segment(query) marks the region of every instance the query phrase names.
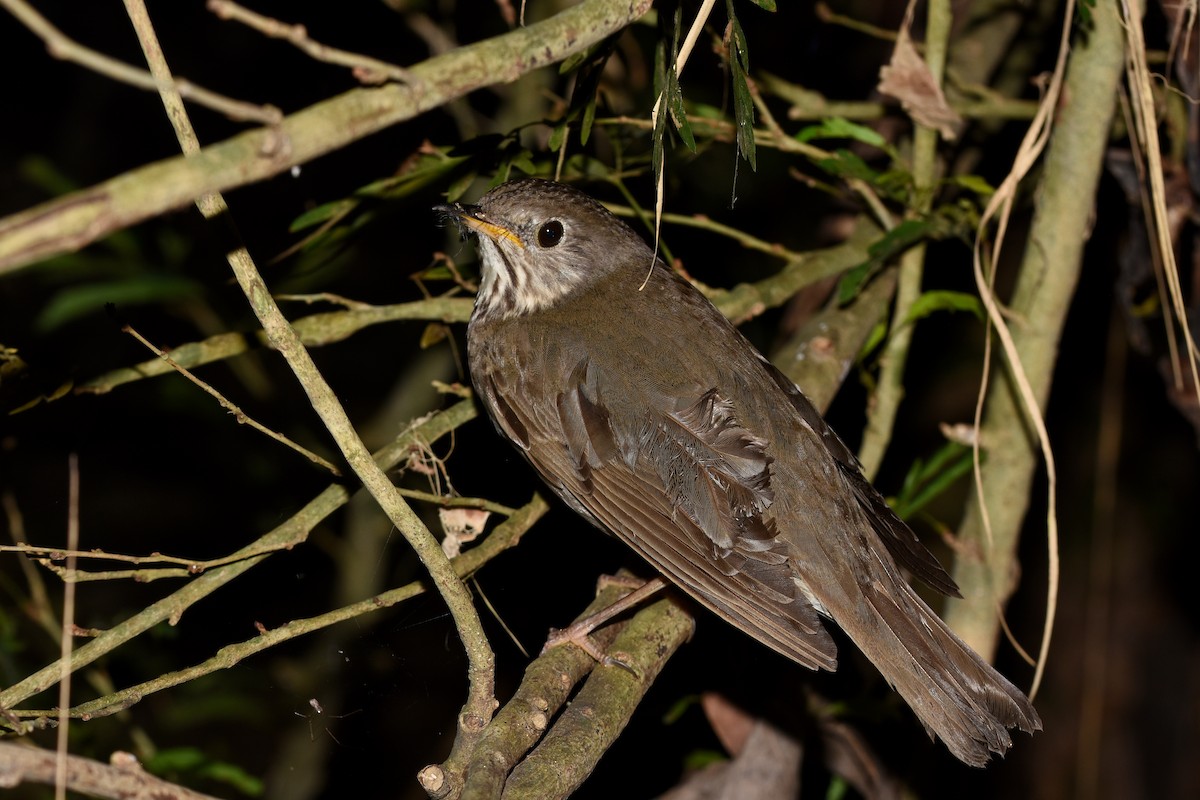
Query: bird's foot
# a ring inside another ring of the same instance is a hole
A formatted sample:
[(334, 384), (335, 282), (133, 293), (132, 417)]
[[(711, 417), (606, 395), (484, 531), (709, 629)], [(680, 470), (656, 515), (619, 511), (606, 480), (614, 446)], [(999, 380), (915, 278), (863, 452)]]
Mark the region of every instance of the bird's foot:
[(589, 635), (597, 628), (619, 614), (641, 603), (647, 598), (665, 587), (663, 579), (657, 578), (645, 582), (620, 576), (602, 576), (598, 581), (598, 590), (613, 584), (633, 588), (633, 590), (605, 608), (565, 628), (552, 630), (542, 650), (543, 654), (552, 648), (568, 644), (573, 644), (586, 652), (600, 665), (621, 667), (637, 677), (637, 673), (631, 666), (617, 658), (604, 652)]

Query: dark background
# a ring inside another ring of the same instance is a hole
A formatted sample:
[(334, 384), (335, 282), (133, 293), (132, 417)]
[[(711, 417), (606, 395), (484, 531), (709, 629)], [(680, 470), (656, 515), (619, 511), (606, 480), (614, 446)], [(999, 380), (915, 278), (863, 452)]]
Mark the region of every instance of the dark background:
[[(922, 797), (1070, 797), (1093, 785), (1112, 798), (1200, 794), (1192, 758), (1200, 738), (1200, 614), (1190, 572), (1197, 480), (1196, 431), (1169, 401), (1162, 377), (1158, 321), (1147, 321), (1155, 346), (1147, 353), (1129, 352), (1114, 290), (1131, 236), (1124, 197), (1107, 178), (1097, 199), (1096, 226), (1062, 344), (1048, 418), (1059, 467), (1062, 591), (1051, 662), (1037, 704), (1046, 728), (985, 772), (964, 767), (924, 735), (915, 719), (846, 641), (838, 674), (810, 674), (706, 615), (578, 797), (653, 796), (672, 786), (695, 754), (720, 747), (694, 702), (671, 722), (667, 713), (702, 691), (717, 691), (805, 739), (805, 793), (826, 796), (831, 782), (803, 711), (808, 690), (838, 701), (888, 768)], [(425, 597), (277, 648), (226, 671), (147, 698), (123, 715), (72, 725), (73, 751), (103, 759), (113, 750), (196, 748), (205, 764), (231, 764), (270, 783), (274, 797), (320, 796), (421, 797), (414, 773), (447, 756), (465, 689), (465, 659), (441, 601)], [(65, 541), (67, 455), (80, 456), (83, 548), (204, 558), (228, 554), (286, 519), (329, 483), (322, 473), (241, 425), (185, 380), (170, 376), (129, 384), (105, 396), (68, 396), (0, 419), (0, 489), (19, 507), (30, 542), (59, 546)], [(149, 221), (77, 253), (0, 277), (0, 344), (18, 348), (30, 371), (0, 387), (5, 413), (54, 388), (151, 357), (117, 327), (127, 321), (160, 346), (175, 345), (254, 325), (208, 225), (190, 208)], [(287, 225), (305, 211), (396, 171), (424, 141), (453, 146), (465, 132), (441, 109), (372, 136), (279, 178), (227, 193), (233, 217), (274, 292), (328, 291), (379, 305), (421, 296), (410, 278), (444, 249), (467, 271), (474, 270), (472, 250), (434, 222), (445, 184), (367, 208), (351, 239), (276, 263), (269, 260), (297, 240)], [(8, 78), (0, 120), (0, 213), (5, 215), (179, 152), (157, 97), (50, 58), (33, 35), (6, 14), (0, 17), (0, 65)], [(118, 688), (204, 660), (225, 644), (356, 599), (334, 589), (343, 544), (354, 525), (380, 530), (368, 573), (381, 589), (399, 585), (418, 575), (404, 542), (361, 503), (326, 520), (306, 544), (274, 557), (184, 614), (104, 658), (97, 668)], [(355, 86), (347, 71), (314, 63), (291, 47), (210, 15), (200, 2), (156, 2), (149, 7), (175, 74), (229, 95), (294, 111)], [(795, 250), (828, 244), (845, 203), (801, 185), (787, 173), (798, 161), (761, 147), (755, 173), (722, 143), (693, 156), (678, 148), (669, 154), (668, 210), (704, 214)], [(626, 566), (647, 574), (632, 555), (557, 505), (521, 542), (481, 571), (477, 587), (529, 651), (587, 604), (596, 576)], [(379, 325), (312, 354), (372, 448), (390, 439), (409, 419), (445, 403), (428, 388), (429, 379), (461, 380), (462, 328), (424, 352), (416, 347), (426, 323)], [(919, 324), (906, 377), (907, 396), (878, 486), (894, 494), (911, 463), (939, 447), (938, 423), (970, 421), (977, 389), (983, 327), (969, 314), (941, 314)], [(868, 98), (890, 45), (818, 21), (807, 3), (771, 15), (740, 2), (754, 69), (777, 73), (835, 98)], [(321, 8), (262, 2), (254, 10), (304, 25), (322, 42), (407, 65), (429, 54), (408, 23), (420, 13), (466, 44), (507, 30), (493, 4), (338, 4)], [(260, 351), (197, 371), (255, 418), (332, 457), (336, 452), (281, 359)], [(437, 446), (457, 492), (519, 506), (538, 488), (535, 476), (482, 419)], [(0, 684), (9, 685), (57, 657), (58, 644), (23, 616), (29, 594), (15, 555), (0, 556)], [(690, 272), (717, 286), (761, 278), (778, 265), (710, 234), (667, 226), (664, 240)], [(37, 2), (38, 9), (76, 40), (133, 64), (143, 63), (134, 35), (118, 4)], [(1044, 491), (1039, 478), (1021, 551), (1022, 579), (1008, 618), (1026, 648), (1038, 642), (1045, 598)], [(107, 628), (173, 589), (170, 583), (107, 582), (80, 586), (78, 624)], [(926, 281), (931, 287), (971, 291), (969, 248), (954, 240), (930, 247)], [(688, 101), (729, 105), (719, 59), (702, 43), (683, 77)], [(483, 90), (468, 98), (480, 133), (507, 133), (518, 93), (536, 91), (533, 81), (517, 89)], [(1097, 431), (1115, 425), (1121, 442), (1112, 511), (1097, 519)], [(488, 611), (481, 610), (498, 659), (500, 700), (512, 692), (527, 661)], [(858, 442), (867, 391), (853, 371), (829, 417), (853, 448)], [(1016, 124), (990, 133), (977, 172), (998, 183), (1022, 129)], [(647, 116), (653, 92), (634, 70), (609, 100), (618, 112)], [(215, 143), (243, 129), (212, 112), (192, 108), (201, 142)], [(238, 792), (200, 767), (175, 767), (168, 776), (225, 797)], [(970, 488), (962, 481), (931, 513), (952, 528)], [(768, 349), (785, 314), (775, 310), (746, 330)], [(1027, 687), (1032, 672), (1002, 643), (998, 666)], [(649, 53), (655, 30), (637, 25), (623, 53)], [(522, 136), (541, 164), (547, 128), (534, 126)], [(871, 22), (895, 30), (903, 8), (872, 10)], [(1100, 396), (1107, 386), (1123, 399), (1117, 414), (1104, 420)], [(550, 71), (538, 78), (545, 90), (564, 96), (568, 82)], [(641, 203), (653, 202), (648, 178), (628, 182)], [(1083, 695), (1098, 664), (1108, 675), (1098, 693)], [(54, 319), (48, 311), (73, 298), (81, 311)], [(311, 794), (287, 784), (297, 773), (312, 773)], [(1101, 729), (1080, 728), (1102, 702)], [(603, 200), (623, 200), (610, 186), (590, 185)], [(158, 279), (139, 302), (125, 290)], [(86, 700), (96, 691), (80, 680), (74, 698)], [(1046, 67), (1054, 40), (1049, 37), (1036, 63)], [(599, 133), (591, 154), (604, 158), (605, 136)], [(425, 479), (409, 474), (397, 480), (426, 489)], [(432, 527), (437, 510), (418, 506)], [(52, 707), (49, 693), (29, 706)]]

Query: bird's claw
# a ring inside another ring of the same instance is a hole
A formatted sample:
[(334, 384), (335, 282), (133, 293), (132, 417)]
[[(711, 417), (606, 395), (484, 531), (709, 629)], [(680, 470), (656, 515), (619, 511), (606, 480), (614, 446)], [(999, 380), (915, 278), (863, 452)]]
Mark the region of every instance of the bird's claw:
[(601, 648), (590, 636), (592, 628), (588, 620), (584, 621), (563, 629), (552, 629), (541, 652), (541, 656), (554, 648), (566, 645), (573, 645), (581, 649), (600, 665), (620, 668), (625, 670), (635, 677), (640, 679), (640, 675), (635, 668), (621, 658), (604, 652)]

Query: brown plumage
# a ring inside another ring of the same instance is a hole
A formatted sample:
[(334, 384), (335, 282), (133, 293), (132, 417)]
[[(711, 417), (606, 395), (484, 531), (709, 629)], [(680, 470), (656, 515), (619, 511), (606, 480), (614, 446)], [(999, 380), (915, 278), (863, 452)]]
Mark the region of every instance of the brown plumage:
[(477, 392), (500, 432), (513, 442), (559, 496), (590, 522), (622, 539), (673, 583), (746, 633), (808, 668), (836, 669), (836, 648), (819, 617), (833, 618), (895, 688), (927, 727), (962, 761), (979, 767), (1011, 745), (1008, 729), (1040, 730), (1040, 719), (1025, 696), (959, 640), (904, 581), (902, 567), (941, 591), (957, 595), (955, 583), (861, 474), (855, 458), (795, 386), (763, 358), (697, 290), (662, 264), (634, 232), (586, 195), (560, 184), (528, 178), (498, 186), (473, 206), (454, 204), (437, 209), (478, 236), (484, 274), (468, 334), (470, 370)]

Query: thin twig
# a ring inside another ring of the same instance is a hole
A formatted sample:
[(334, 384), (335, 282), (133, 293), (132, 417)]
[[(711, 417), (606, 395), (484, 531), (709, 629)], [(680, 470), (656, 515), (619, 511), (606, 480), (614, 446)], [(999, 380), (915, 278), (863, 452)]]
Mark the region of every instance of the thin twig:
[(211, 385), (201, 380), (188, 370), (173, 360), (169, 354), (152, 344), (130, 325), (124, 325), (122, 331), (129, 334), (154, 353), (172, 368), (218, 401), (221, 406), (231, 413), (239, 424), (245, 424), (274, 440), (288, 447), (339, 478), (342, 473), (337, 467), (326, 459), (294, 442), (289, 438), (264, 426), (226, 398)]
[[(251, 569), (274, 552), (303, 543), (313, 528), (348, 501), (351, 493), (343, 483), (334, 483), (318, 494), (291, 517), (230, 557), (231, 562), (196, 577), (178, 590), (151, 604), (129, 618), (107, 629), (74, 651), (71, 664), (75, 670), (81, 669), (154, 626), (166, 621), (175, 624), (190, 607)], [(478, 411), (472, 401), (462, 401), (432, 416), (379, 450), (373, 457), (382, 469), (391, 469), (405, 459), (416, 441), (434, 441), (475, 417)], [(21, 702), (55, 685), (59, 677), (60, 667), (57, 661), (0, 691), (0, 709), (11, 709)]]
[[(483, 728), (494, 709), (494, 656), (469, 592), (456, 574), (435, 538), (403, 499), (362, 442), (335, 393), (321, 375), (307, 350), (272, 298), (244, 244), (227, 254), (228, 262), (253, 311), (275, 349), (281, 353), (355, 474), (414, 550), (449, 609), (468, 659), (468, 696), (460, 716), (460, 731), (466, 733)], [(166, 79), (170, 75), (142, 0), (124, 0), (152, 72)], [(199, 153), (199, 142), (179, 98), (163, 90), (164, 104), (185, 155)], [(228, 215), (228, 207), (220, 195), (212, 192), (196, 201), (201, 212), (207, 219)]]
[[(243, 549), (237, 553), (211, 559), (194, 559), (155, 552), (143, 555), (131, 555), (102, 550), (82, 550), (33, 545), (22, 542), (15, 545), (0, 545), (0, 553), (14, 553), (28, 557), (20, 563), (26, 564), (28, 558), (36, 559), (44, 566), (57, 574), (65, 581), (80, 583), (99, 580), (132, 579), (144, 583), (165, 578), (191, 577), (222, 566), (283, 549), (291, 549), (297, 542), (283, 542), (268, 547)], [(397, 487), (397, 491), (403, 496), (449, 508), (469, 508), (480, 509), (511, 518), (518, 510), (484, 498), (466, 497), (448, 497), (428, 492)], [(172, 569), (134, 569), (122, 571), (88, 572), (72, 566), (65, 569), (54, 563), (69, 559), (86, 559), (130, 564), (136, 566), (162, 564), (177, 565)]]
[(323, 302), (341, 306), (350, 310), (368, 310), (376, 307), (375, 305), (361, 301), (354, 300), (331, 292), (319, 292), (306, 294), (276, 294), (275, 299), (280, 302), (299, 302), (309, 305)]
[[(233, 666), (251, 656), (294, 638), (321, 630), (337, 623), (362, 617), (397, 604), (428, 591), (428, 581), (418, 580), (310, 618), (293, 620), (277, 628), (263, 630), (252, 639), (222, 647), (213, 657), (191, 667), (157, 676), (153, 679), (87, 702), (69, 710), (69, 717), (89, 719), (116, 713), (152, 694)], [(531, 501), (498, 526), (478, 545), (466, 551), (451, 561), (457, 577), (463, 578), (476, 572), (496, 556), (517, 544), (526, 531), (547, 512), (549, 507), (541, 497), (535, 495)], [(19, 718), (36, 719), (55, 712), (49, 710), (23, 709), (12, 712)]]
[[(58, 698), (56, 756), (54, 783), (56, 800), (65, 800), (68, 783), (68, 766), (69, 720), (66, 710), (70, 707), (72, 670), (71, 661), (74, 639), (76, 596), (76, 586), (72, 581), (64, 584), (63, 613), (60, 634), (60, 676)], [(80, 531), (80, 487), (78, 457), (76, 453), (70, 453), (68, 460), (68, 498), (67, 545), (69, 550), (77, 550)], [(67, 569), (72, 572), (75, 567), (75, 558), (67, 557)]]
[[(1121, 0), (1123, 23), (1130, 43), (1126, 50), (1126, 71), (1132, 97), (1134, 116), (1138, 123), (1131, 133), (1145, 156), (1150, 184), (1151, 217), (1150, 224), (1154, 232), (1153, 244), (1159, 249), (1171, 302), (1185, 346), (1186, 362), (1191, 373), (1192, 383), (1200, 400), (1200, 354), (1188, 323), (1187, 299), (1181, 286), (1171, 233), (1172, 221), (1167, 208), (1161, 147), (1159, 141), (1155, 94), (1147, 65), (1146, 50), (1141, 23), (1144, 12), (1140, 0)], [(1170, 364), (1175, 373), (1175, 386), (1178, 391), (1183, 385), (1178, 369), (1178, 358)], [(1175, 331), (1168, 328), (1168, 336), (1174, 338)]]
[(268, 126), (278, 125), (283, 119), (283, 113), (272, 105), (257, 105), (220, 95), (183, 79), (162, 82), (149, 73), (86, 47), (70, 39), (53, 25), (24, 0), (0, 0), (0, 5), (6, 8), (32, 32), (44, 41), (48, 53), (55, 58), (75, 63), (114, 80), (146, 90), (161, 91), (169, 87), (181, 96), (225, 115), (235, 121), (255, 122)]
[[(866, 476), (873, 480), (881, 464), (892, 435), (897, 414), (905, 393), (904, 374), (915, 325), (909, 321), (909, 312), (922, 293), (926, 247), (922, 241), (901, 255), (889, 337), (881, 357), (880, 373), (873, 402), (868, 405), (867, 424), (858, 456)], [(913, 137), (912, 172), (914, 191), (912, 215), (919, 217), (932, 208), (937, 175), (938, 130), (916, 123)], [(928, 4), (926, 35), (926, 63), (934, 81), (940, 85), (944, 71), (952, 21), (949, 0), (932, 0)], [(910, 0), (903, 24), (906, 29), (912, 24), (915, 0)]]
[(269, 37), (286, 40), (315, 60), (350, 68), (357, 79), (365, 84), (379, 84), (390, 80), (408, 83), (413, 80), (411, 73), (402, 67), (363, 55), (334, 48), (311, 39), (304, 25), (284, 23), (250, 10), (230, 0), (208, 0), (207, 8), (221, 19), (239, 22)]
[[(50, 599), (45, 580), (39, 570), (27, 558), (16, 559), (29, 588), (29, 599), (21, 604), (26, 613), (47, 633), (56, 637), (60, 629), (60, 625)], [(4, 510), (8, 530), (15, 544), (14, 551), (27, 545), (27, 538), (25, 533), (24, 518), (16, 499), (16, 497), (6, 488), (0, 495), (0, 505)], [(9, 546), (0, 546), (1, 552)]]
[[(788, 249), (780, 243), (769, 242), (753, 236), (733, 227), (717, 222), (706, 216), (665, 213), (661, 215), (661, 222), (708, 231), (728, 238), (739, 243), (746, 248), (788, 261), (799, 261), (807, 257), (805, 253)], [(605, 203), (605, 207), (615, 215), (623, 217), (637, 217), (642, 215), (632, 207)]]
[(897, 32), (889, 29), (883, 28), (869, 24), (850, 16), (836, 13), (831, 8), (827, 3), (822, 1), (815, 4), (814, 10), (818, 19), (827, 24), (840, 26), (882, 41), (895, 41), (897, 37)]

